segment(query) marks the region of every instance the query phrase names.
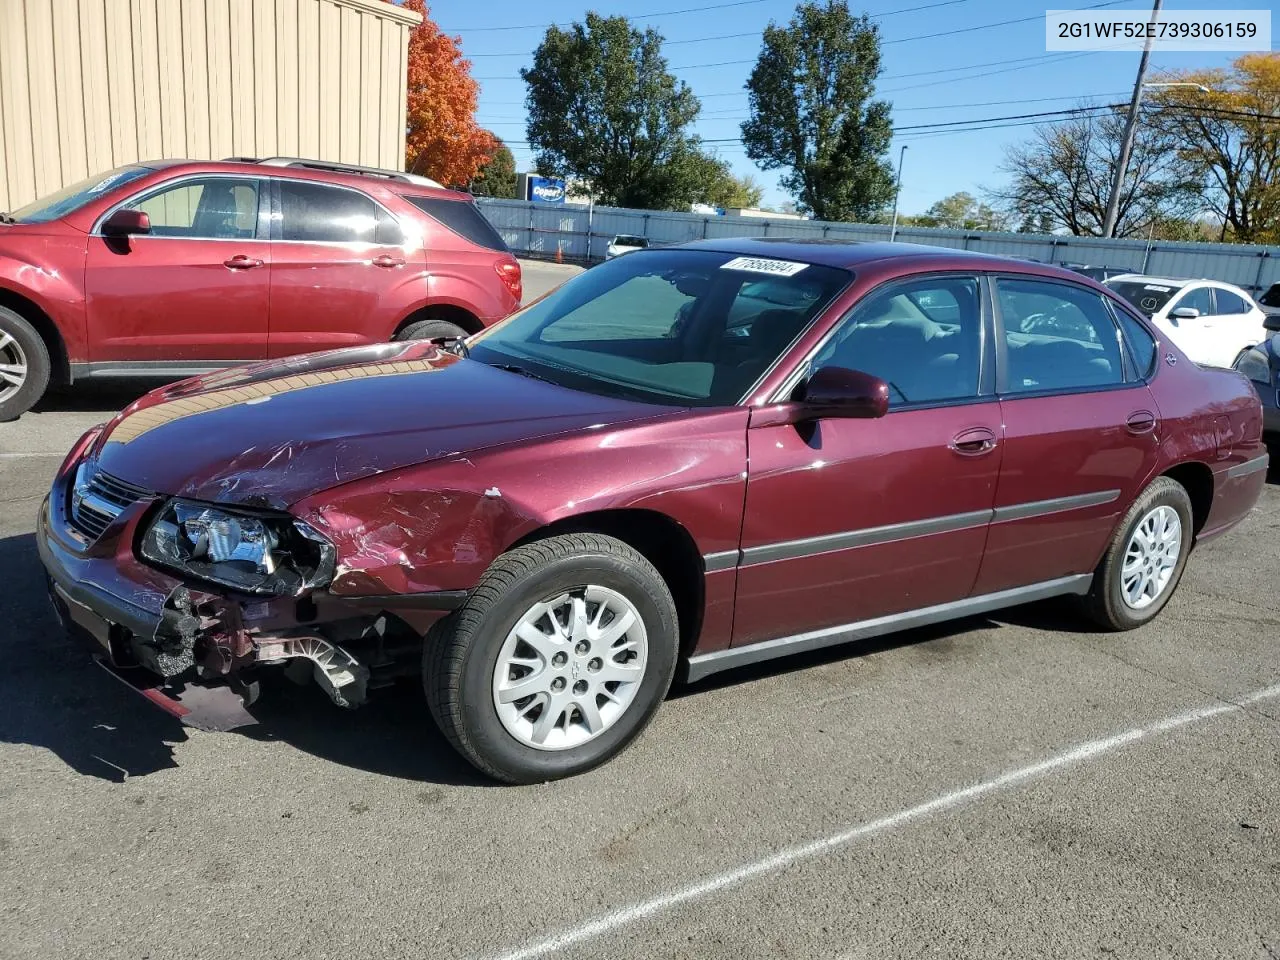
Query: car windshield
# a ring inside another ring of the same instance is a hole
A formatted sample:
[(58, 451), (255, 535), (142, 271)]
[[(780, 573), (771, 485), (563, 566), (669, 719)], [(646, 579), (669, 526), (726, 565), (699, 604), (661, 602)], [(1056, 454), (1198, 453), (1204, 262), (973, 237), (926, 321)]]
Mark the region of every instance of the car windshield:
[(647, 240), (639, 237), (618, 235), (614, 238), (614, 245), (644, 248), (649, 244)]
[(643, 251), (593, 267), (506, 320), (469, 340), (471, 358), (591, 393), (656, 403), (695, 406), (729, 405), (736, 403), (853, 278), (848, 271), (796, 261), (688, 249)]
[(1280, 284), (1274, 284), (1259, 298), (1258, 303), (1264, 306), (1274, 308), (1280, 308)]
[(139, 165), (127, 165), (89, 178), (73, 184), (11, 212), (10, 216), (15, 223), (45, 223), (65, 216), (106, 192), (152, 172), (151, 168)]
[(1156, 281), (1138, 280), (1106, 281), (1106, 286), (1122, 297), (1147, 316), (1151, 317), (1168, 303), (1171, 298), (1179, 291), (1180, 287)]

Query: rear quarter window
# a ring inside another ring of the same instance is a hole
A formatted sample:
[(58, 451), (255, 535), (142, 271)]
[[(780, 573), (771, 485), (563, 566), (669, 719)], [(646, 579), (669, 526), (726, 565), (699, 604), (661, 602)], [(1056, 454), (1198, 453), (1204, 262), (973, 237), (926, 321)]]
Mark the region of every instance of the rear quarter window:
[(486, 220), (473, 203), (463, 200), (455, 200), (421, 196), (404, 196), (405, 200), (453, 232), (472, 243), (487, 249), (509, 254), (509, 249), (496, 229)]

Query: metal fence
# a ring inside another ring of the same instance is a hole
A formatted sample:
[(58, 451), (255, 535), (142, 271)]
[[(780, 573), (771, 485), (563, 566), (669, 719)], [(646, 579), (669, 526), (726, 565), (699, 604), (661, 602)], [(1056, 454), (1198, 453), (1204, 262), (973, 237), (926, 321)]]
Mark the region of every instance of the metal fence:
[[(642, 236), (654, 246), (695, 240), (745, 236), (888, 240), (891, 228), (885, 225), (746, 217), (723, 217), (684, 213), (570, 205), (559, 206), (512, 200), (480, 199), (481, 209), (515, 254), (585, 263), (603, 259), (606, 246), (615, 235)], [(1128, 240), (915, 227), (898, 227), (897, 240), (1038, 260), (1049, 263), (1087, 264), (1175, 278), (1206, 278), (1231, 283), (1258, 294), (1280, 280), (1280, 247), (1209, 243)]]

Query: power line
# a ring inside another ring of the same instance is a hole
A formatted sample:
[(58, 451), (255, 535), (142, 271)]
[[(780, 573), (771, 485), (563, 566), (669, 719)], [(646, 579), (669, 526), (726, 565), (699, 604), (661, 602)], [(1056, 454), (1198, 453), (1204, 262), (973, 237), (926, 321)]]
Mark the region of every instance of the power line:
[[(626, 19), (630, 21), (669, 16), (681, 15), (719, 9), (763, 3), (767, 0), (733, 0), (735, 1), (704, 6), (626, 16)], [(553, 26), (561, 27), (571, 25), (567, 23), (544, 23), (535, 24), (496, 26), (488, 26), (441, 29), (445, 33), (512, 31), (530, 29), (543, 29)]]
[[(876, 20), (892, 16), (972, 2), (972, 0), (937, 0), (935, 2), (892, 10), (870, 15), (871, 19)], [(668, 40), (664, 38), (663, 46), (683, 45), (731, 39), (737, 39), (762, 36), (762, 29), (748, 32), (699, 37), (677, 40)], [(525, 57), (529, 56), (529, 50), (504, 53), (483, 53), (467, 55), (467, 59)], [(472, 28), (472, 30), (509, 29), (533, 29), (529, 27), (495, 28)], [(643, 19), (643, 16), (627, 17), (628, 20)], [(557, 26), (566, 26), (569, 24), (553, 24)], [(715, 6), (701, 9), (716, 9)]]

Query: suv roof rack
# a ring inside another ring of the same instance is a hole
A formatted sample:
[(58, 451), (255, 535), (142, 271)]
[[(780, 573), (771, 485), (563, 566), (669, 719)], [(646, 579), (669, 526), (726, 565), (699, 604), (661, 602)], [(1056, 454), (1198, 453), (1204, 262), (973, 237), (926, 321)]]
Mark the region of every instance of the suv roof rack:
[(291, 157), (272, 157), (263, 159), (240, 158), (231, 158), (270, 166), (293, 167), (326, 171), (395, 180), (422, 186), (442, 188), (441, 183), (425, 177), (400, 171), (358, 165)]

